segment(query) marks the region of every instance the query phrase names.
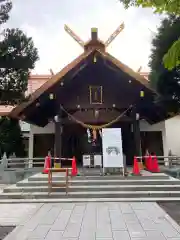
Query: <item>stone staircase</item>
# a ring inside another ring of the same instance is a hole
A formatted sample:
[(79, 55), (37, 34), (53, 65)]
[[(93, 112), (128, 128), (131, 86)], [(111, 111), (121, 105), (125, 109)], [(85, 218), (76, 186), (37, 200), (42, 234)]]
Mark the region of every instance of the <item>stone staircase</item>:
[[(171, 200), (175, 201), (180, 200), (180, 181), (169, 176), (164, 174), (160, 174), (137, 176), (132, 176), (124, 177), (116, 175), (104, 176), (93, 175), (83, 176), (78, 176), (70, 180), (69, 192), (67, 196), (64, 188), (54, 187), (49, 195), (48, 191), (47, 180), (47, 175), (39, 174), (34, 175), (28, 178), (4, 189), (0, 196), (0, 203), (5, 202), (74, 202), (97, 201), (167, 201)], [(64, 181), (64, 176), (60, 175), (55, 175), (53, 178), (54, 183), (59, 183)]]

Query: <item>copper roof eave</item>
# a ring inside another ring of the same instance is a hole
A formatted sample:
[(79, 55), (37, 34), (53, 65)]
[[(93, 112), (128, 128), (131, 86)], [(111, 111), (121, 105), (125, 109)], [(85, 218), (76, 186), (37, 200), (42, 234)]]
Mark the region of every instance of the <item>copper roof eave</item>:
[(57, 81), (61, 81), (64, 76), (78, 64), (84, 59), (91, 54), (94, 50), (90, 50), (90, 51), (85, 52), (79, 56), (73, 61), (63, 68), (60, 72), (55, 75), (52, 76), (52, 77), (33, 93), (32, 94), (29, 101), (25, 102), (22, 103), (15, 108), (10, 112), (8, 116), (11, 117), (15, 118), (19, 118), (19, 116), (18, 115), (27, 107), (32, 103), (43, 93), (56, 83)]

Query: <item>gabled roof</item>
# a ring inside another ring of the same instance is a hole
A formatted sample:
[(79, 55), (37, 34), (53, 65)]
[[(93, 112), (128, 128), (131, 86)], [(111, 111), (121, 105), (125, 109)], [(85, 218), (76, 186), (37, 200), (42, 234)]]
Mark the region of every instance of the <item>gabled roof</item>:
[(100, 52), (104, 57), (110, 61), (124, 72), (138, 81), (143, 85), (154, 92), (155, 90), (151, 88), (146, 78), (138, 72), (136, 72), (120, 61), (108, 53), (106, 52), (104, 53)]
[(9, 116), (15, 118), (19, 118), (19, 116), (23, 111), (24, 109), (30, 105), (52, 86), (61, 81), (66, 74), (71, 70), (73, 69), (90, 55), (97, 52), (107, 60), (111, 62), (118, 68), (129, 75), (131, 77), (136, 80), (150, 90), (154, 92), (154, 90), (150, 88), (149, 84), (146, 78), (144, 78), (141, 74), (134, 71), (124, 64), (117, 59), (112, 56), (108, 53), (95, 48), (88, 51), (86, 51), (65, 67), (58, 73), (54, 75), (52, 75), (50, 79), (46, 82), (31, 95), (30, 99), (26, 102), (24, 102), (16, 107), (10, 112)]

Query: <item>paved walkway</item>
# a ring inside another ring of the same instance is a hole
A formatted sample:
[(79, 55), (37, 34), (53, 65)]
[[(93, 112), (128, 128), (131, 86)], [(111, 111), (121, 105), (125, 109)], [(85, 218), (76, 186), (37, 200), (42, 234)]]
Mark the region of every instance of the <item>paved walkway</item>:
[(180, 227), (155, 203), (112, 203), (71, 203), (37, 204), (22, 204), (0, 205), (0, 225), (8, 225), (15, 224), (17, 225), (16, 229), (7, 236), (4, 240), (30, 240), (34, 239), (39, 240), (45, 239), (50, 240), (121, 240), (180, 240)]

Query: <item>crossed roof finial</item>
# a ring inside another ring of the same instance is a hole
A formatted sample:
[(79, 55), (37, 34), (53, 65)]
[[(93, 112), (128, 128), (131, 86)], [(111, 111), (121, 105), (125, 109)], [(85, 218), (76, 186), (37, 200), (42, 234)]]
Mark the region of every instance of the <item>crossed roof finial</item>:
[[(64, 27), (65, 31), (82, 47), (84, 48), (86, 46), (86, 42), (83, 41), (69, 26), (65, 24)], [(120, 24), (116, 30), (110, 35), (108, 39), (104, 42), (103, 43), (106, 49), (109, 46), (120, 33), (124, 28), (124, 23), (123, 23), (121, 24)], [(102, 44), (102, 41), (100, 40), (98, 40), (98, 29), (96, 28), (92, 28), (91, 31), (91, 40), (95, 40), (101, 42)]]

